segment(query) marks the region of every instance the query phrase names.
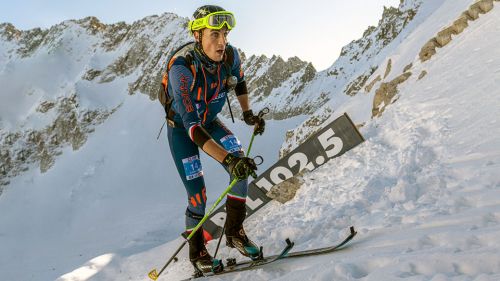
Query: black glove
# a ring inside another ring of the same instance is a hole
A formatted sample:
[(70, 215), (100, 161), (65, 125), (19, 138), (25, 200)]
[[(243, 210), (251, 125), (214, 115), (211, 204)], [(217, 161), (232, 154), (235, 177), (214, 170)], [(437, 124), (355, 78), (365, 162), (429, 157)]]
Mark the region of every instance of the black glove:
[(243, 118), (246, 124), (249, 125), (255, 125), (254, 134), (261, 135), (264, 133), (265, 129), (265, 121), (262, 117), (258, 115), (254, 115), (252, 110), (248, 110), (243, 112)]
[(238, 157), (231, 154), (228, 154), (224, 159), (222, 163), (224, 165), (228, 168), (229, 172), (233, 177), (239, 180), (247, 179), (250, 175), (254, 178), (258, 177), (255, 172), (257, 170), (257, 166), (252, 158), (244, 157)]

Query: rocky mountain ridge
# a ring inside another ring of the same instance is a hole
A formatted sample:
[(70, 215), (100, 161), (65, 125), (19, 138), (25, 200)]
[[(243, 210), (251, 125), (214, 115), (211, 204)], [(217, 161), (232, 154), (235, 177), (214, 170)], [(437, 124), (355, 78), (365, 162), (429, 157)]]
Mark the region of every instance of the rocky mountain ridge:
[[(86, 125), (86, 129), (76, 130), (76, 122), (65, 122), (70, 127), (63, 130), (89, 133), (116, 110), (127, 95), (142, 93), (155, 101), (162, 69), (170, 52), (178, 46), (191, 40), (184, 28), (188, 20), (174, 14), (166, 13), (160, 16), (150, 16), (129, 25), (123, 22), (107, 25), (102, 23), (95, 17), (65, 21), (46, 30), (38, 28), (22, 32), (9, 23), (0, 24), (0, 80), (9, 80), (20, 64), (32, 65), (42, 58), (57, 61), (59, 69), (66, 76), (60, 86), (61, 90), (38, 89), (36, 81), (24, 87), (13, 87), (10, 94), (18, 92), (28, 95), (34, 104), (26, 104), (26, 115), (35, 118), (47, 119), (44, 127), (32, 131), (21, 122), (10, 127), (2, 125), (2, 116), (0, 116), (0, 142), (2, 162), (0, 170), (0, 184), (8, 184), (8, 178), (16, 175), (31, 163), (37, 163), (42, 171), (46, 171), (55, 162), (41, 159), (53, 159), (69, 141), (57, 142), (59, 147), (41, 148), (35, 149), (24, 141), (30, 133), (39, 135), (39, 142), (47, 143), (53, 136), (50, 128), (67, 115), (66, 111), (52, 110), (61, 113), (43, 117), (44, 111), (34, 111), (33, 108), (43, 108), (58, 101), (69, 99), (75, 101), (74, 107), (80, 109), (73, 114), (75, 120), (85, 119), (90, 113), (101, 116), (101, 121)], [(378, 64), (372, 61), (413, 19), (421, 1), (402, 1), (399, 8), (385, 8), (378, 26), (368, 28), (361, 39), (354, 41), (342, 49), (341, 57), (328, 69), (317, 73), (311, 63), (292, 57), (286, 61), (280, 57), (252, 56), (248, 57), (240, 50), (252, 104), (256, 108), (270, 107), (272, 113), (268, 118), (283, 119), (298, 115), (315, 114), (305, 124), (310, 127), (318, 126), (332, 114), (333, 108), (325, 105), (333, 98), (343, 100), (357, 93), (367, 83), (367, 77), (376, 71)], [(94, 104), (87, 101), (89, 92), (96, 96), (109, 93), (109, 87), (116, 87), (122, 90), (112, 94), (118, 96), (112, 104)], [(237, 99), (230, 99), (235, 116), (241, 115), (237, 108)], [(299, 134), (289, 131), (288, 139), (300, 140)], [(30, 161), (18, 155), (33, 155)], [(229, 115), (226, 107), (222, 113)], [(41, 93), (30, 96), (30, 92)], [(85, 140), (84, 135), (77, 139)], [(85, 106), (79, 104), (82, 99)], [(79, 145), (72, 148), (78, 149)]]
[[(39, 28), (23, 31), (8, 23), (0, 23), (0, 81), (10, 85), (1, 96), (6, 99), (15, 95), (22, 94), (24, 103), (17, 111), (19, 118), (0, 115), (0, 185), (7, 185), (10, 177), (17, 175), (34, 163), (44, 172), (48, 170), (63, 147), (70, 145), (76, 150), (83, 144), (88, 134), (114, 112), (128, 95), (145, 94), (152, 100), (156, 99), (161, 72), (170, 53), (178, 46), (192, 40), (185, 30), (188, 19), (169, 13), (158, 16), (150, 16), (130, 24), (122, 22), (106, 25), (93, 16), (78, 20), (68, 20), (44, 30)], [(316, 72), (310, 63), (304, 62), (297, 58), (292, 58), (286, 61), (279, 57), (251, 56), (248, 60), (242, 51), (243, 62), (253, 99), (266, 100), (272, 90), (285, 82), (292, 82), (297, 93), (303, 83), (311, 79)], [(88, 99), (95, 100), (101, 95), (110, 95), (109, 87), (121, 89), (111, 94), (117, 96), (112, 104), (93, 103)], [(34, 119), (41, 119), (45, 125), (38, 128), (29, 128)], [(52, 81), (50, 86), (42, 85), (54, 77), (59, 77), (61, 81)], [(27, 80), (22, 77), (43, 77), (43, 81)], [(75, 110), (69, 111), (66, 107), (69, 102)], [(54, 64), (42, 65), (45, 60)], [(74, 132), (75, 136), (70, 136), (65, 132)], [(90, 115), (96, 120), (87, 120)]]
[[(399, 8), (385, 8), (384, 15), (377, 28), (369, 27), (361, 40), (354, 41), (343, 49), (343, 53), (351, 52), (351, 58), (358, 58), (360, 53), (365, 62), (359, 61), (355, 64), (356, 74), (350, 76), (351, 81), (345, 84), (336, 101), (326, 103), (320, 108), (307, 120), (297, 128), (287, 133), (286, 140), (280, 151), (280, 157), (292, 150), (311, 135), (323, 125), (331, 121), (342, 113), (334, 111), (341, 106), (365, 106), (357, 103), (362, 103), (367, 99), (371, 101), (371, 111), (366, 110), (366, 116), (354, 116), (354, 121), (358, 120), (357, 126), (362, 127), (368, 118), (375, 118), (381, 116), (387, 106), (397, 101), (400, 94), (398, 88), (411, 79), (421, 80), (429, 73), (425, 68), (425, 62), (431, 59), (439, 48), (444, 48), (457, 36), (461, 33), (474, 21), (480, 19), (480, 15), (491, 11), (499, 0), (486, 0), (462, 1), (451, 8), (442, 3), (438, 5), (437, 9), (450, 9), (449, 18), (432, 19), (443, 23), (440, 29), (431, 29), (425, 30), (429, 37), (411, 38), (412, 32), (418, 28), (424, 28), (417, 25), (432, 17), (437, 5), (419, 0), (401, 0)], [(344, 65), (352, 66), (351, 62), (347, 63), (342, 55), (329, 70), (328, 75), (339, 75), (344, 69)], [(392, 41), (404, 46), (397, 50), (384, 49)], [(369, 37), (379, 39), (374, 41), (380, 44), (380, 48), (371, 49), (365, 47), (372, 45)], [(354, 99), (346, 99), (345, 96), (354, 96), (361, 93), (362, 97)], [(418, 18), (416, 24), (408, 26), (414, 18)], [(388, 34), (392, 40), (384, 40), (382, 36)], [(393, 67), (397, 63), (397, 68)]]

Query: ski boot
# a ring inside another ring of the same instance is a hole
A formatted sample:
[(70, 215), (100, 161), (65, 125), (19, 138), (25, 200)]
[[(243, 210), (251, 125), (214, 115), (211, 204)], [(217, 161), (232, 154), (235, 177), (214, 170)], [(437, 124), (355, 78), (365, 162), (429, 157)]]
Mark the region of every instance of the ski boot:
[(221, 261), (217, 259), (213, 259), (208, 252), (205, 246), (205, 243), (203, 235), (203, 230), (199, 229), (192, 237), (189, 241), (189, 257), (192, 264), (195, 270), (194, 277), (199, 277), (203, 276), (208, 273), (217, 273), (223, 271), (223, 265)]
[(243, 222), (246, 216), (245, 202), (229, 199), (226, 202), (226, 209), (227, 215), (225, 232), (226, 238), (226, 245), (231, 248), (236, 248), (241, 254), (250, 258), (253, 260), (257, 260), (262, 259), (262, 248), (260, 248), (253, 242), (248, 238), (243, 228)]

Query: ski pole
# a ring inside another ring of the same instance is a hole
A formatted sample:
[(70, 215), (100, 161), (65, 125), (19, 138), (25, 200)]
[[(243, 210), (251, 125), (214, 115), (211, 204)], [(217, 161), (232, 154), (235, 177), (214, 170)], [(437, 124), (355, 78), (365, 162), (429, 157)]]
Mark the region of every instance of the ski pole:
[[(225, 228), (225, 224), (224, 224), (221, 235), (219, 238), (216, 248), (215, 253), (213, 257), (215, 259), (217, 255), (220, 244), (223, 236), (224, 236)], [(249, 146), (248, 151), (249, 152), (253, 142), (255, 135), (255, 133), (253, 133), (251, 139)], [(248, 157), (248, 152), (246, 156)]]
[[(171, 262), (196, 232), (203, 224), (208, 218), (222, 200), (229, 192), (232, 188), (237, 182), (239, 178), (235, 178), (219, 197), (213, 205), (208, 212), (191, 232), (189, 235), (180, 246), (159, 272), (154, 269), (149, 272), (148, 276), (153, 280), (157, 280), (157, 279)], [(247, 155), (249, 155), (250, 149), (250, 145), (247, 151)], [(252, 140), (253, 142), (253, 137)]]
[(224, 237), (225, 229), (225, 223), (224, 225), (222, 231), (217, 244), (215, 252), (213, 258), (215, 259), (217, 255), (220, 245), (223, 235)]
[[(157, 280), (158, 278), (166, 268), (172, 261), (191, 238), (195, 233), (203, 224), (208, 218), (222, 200), (237, 182), (239, 179), (235, 178), (219, 197), (213, 205), (208, 212), (191, 232), (187, 238), (183, 242), (180, 246), (158, 273), (155, 269), (151, 270), (148, 275), (152, 280)], [(255, 131), (252, 135), (251, 139), (246, 155), (248, 156), (251, 150), (255, 135)], [(258, 116), (261, 117), (269, 112), (269, 110), (267, 107), (259, 112)]]
[[(225, 230), (225, 226), (224, 224), (221, 235), (219, 238), (216, 248), (213, 258), (215, 259), (217, 255), (220, 245), (222, 238), (224, 235)], [(248, 158), (255, 136), (255, 129), (253, 133), (254, 134), (252, 134), (247, 153), (246, 157), (247, 156)], [(265, 114), (269, 113), (269, 108), (265, 107), (258, 113), (258, 116), (262, 118)]]
[[(225, 224), (224, 224), (221, 235), (219, 238), (215, 252), (214, 256), (213, 258), (215, 259), (217, 255), (220, 244), (223, 236), (224, 236), (225, 228)], [(253, 133), (251, 139), (246, 156), (248, 157), (255, 135), (255, 133)]]
[(219, 197), (208, 212), (191, 232), (181, 245), (158, 273), (157, 274), (156, 269), (154, 269), (147, 275), (153, 280), (157, 280), (157, 279), (180, 251), (192, 237), (208, 218), (210, 215), (222, 200), (237, 182), (238, 180), (239, 179), (235, 178)]

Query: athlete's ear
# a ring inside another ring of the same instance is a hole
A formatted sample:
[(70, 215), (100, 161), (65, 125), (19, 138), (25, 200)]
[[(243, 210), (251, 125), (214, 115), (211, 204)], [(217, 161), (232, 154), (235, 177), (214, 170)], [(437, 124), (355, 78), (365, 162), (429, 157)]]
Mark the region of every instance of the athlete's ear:
[(200, 35), (201, 35), (199, 31), (194, 31), (193, 34), (196, 42), (200, 42)]

